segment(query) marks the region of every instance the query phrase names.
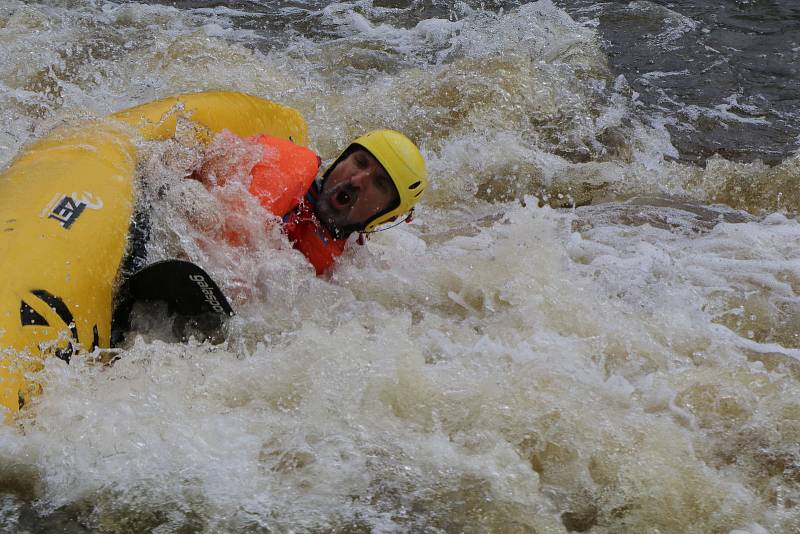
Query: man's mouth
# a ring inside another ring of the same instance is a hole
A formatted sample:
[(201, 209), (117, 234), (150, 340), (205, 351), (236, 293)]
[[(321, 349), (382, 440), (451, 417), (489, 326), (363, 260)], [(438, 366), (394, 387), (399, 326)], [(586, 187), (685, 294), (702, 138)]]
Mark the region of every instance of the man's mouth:
[(330, 197), (332, 206), (336, 211), (341, 211), (351, 206), (355, 198), (356, 193), (349, 187), (343, 185), (333, 192)]

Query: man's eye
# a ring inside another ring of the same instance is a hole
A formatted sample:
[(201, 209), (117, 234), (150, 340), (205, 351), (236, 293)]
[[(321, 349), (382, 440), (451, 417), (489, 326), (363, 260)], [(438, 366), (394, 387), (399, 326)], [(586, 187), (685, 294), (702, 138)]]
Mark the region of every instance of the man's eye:
[(364, 155), (358, 154), (357, 154), (355, 158), (355, 162), (359, 167), (364, 168), (368, 165), (368, 161), (366, 157)]

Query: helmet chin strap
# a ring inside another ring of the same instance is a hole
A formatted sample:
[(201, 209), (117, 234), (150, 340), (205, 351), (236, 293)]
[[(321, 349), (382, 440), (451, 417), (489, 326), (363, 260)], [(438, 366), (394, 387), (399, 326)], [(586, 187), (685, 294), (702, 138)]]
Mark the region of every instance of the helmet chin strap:
[(413, 221), (414, 213), (414, 208), (412, 207), (407, 216), (402, 220), (395, 223), (390, 226), (369, 231), (360, 231), (359, 236), (357, 241), (359, 245), (363, 245), (371, 234), (388, 230), (397, 226), (404, 223), (408, 224)]

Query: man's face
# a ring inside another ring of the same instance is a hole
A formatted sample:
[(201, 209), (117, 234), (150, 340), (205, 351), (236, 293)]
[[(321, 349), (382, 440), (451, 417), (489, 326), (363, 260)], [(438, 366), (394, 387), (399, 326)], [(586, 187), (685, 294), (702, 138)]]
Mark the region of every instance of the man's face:
[(358, 148), (352, 152), (332, 169), (325, 180), (317, 202), (316, 211), (319, 218), (334, 234), (343, 235), (363, 229), (366, 223), (376, 215), (394, 207), (399, 201), (399, 195), (391, 179), (377, 159), (365, 149)]

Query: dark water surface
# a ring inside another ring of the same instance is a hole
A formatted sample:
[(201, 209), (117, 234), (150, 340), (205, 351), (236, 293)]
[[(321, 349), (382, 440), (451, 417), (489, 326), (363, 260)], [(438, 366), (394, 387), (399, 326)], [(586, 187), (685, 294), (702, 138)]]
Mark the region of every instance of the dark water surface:
[[(798, 6), (792, 1), (673, 2), (360, 0), (204, 1), (0, 0), (0, 167), (59, 124), (83, 121), (171, 94), (236, 89), (294, 106), (308, 122), (311, 147), (330, 162), (354, 136), (385, 125), (405, 132), (422, 147), (432, 182), (414, 220), (350, 248), (329, 277), (318, 277), (262, 212), (242, 187), (208, 189), (185, 177), (206, 151), (189, 135), (137, 145), (139, 170), (153, 228), (148, 260), (183, 257), (202, 264), (234, 301), (237, 313), (220, 345), (179, 341), (164, 310), (136, 313), (135, 333), (110, 367), (77, 357), (68, 366), (52, 358), (42, 371), (43, 391), (14, 425), (0, 425), (0, 532), (448, 532), (797, 534), (800, 530), (800, 284), (800, 173), (798, 100)], [(208, 236), (234, 210), (254, 246), (239, 247)]]
[(578, 0), (557, 2), (578, 19), (597, 20), (612, 67), (624, 75), (653, 115), (670, 117), (667, 123), (675, 145), (686, 159), (701, 161), (713, 154), (720, 154), (729, 159), (745, 161), (756, 159), (776, 163), (797, 150), (800, 140), (800, 2), (793, 0), (674, 0), (598, 2)]

